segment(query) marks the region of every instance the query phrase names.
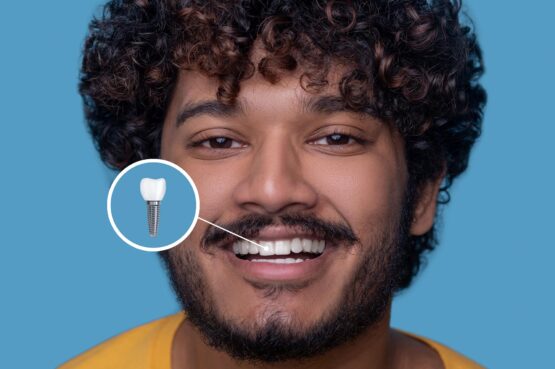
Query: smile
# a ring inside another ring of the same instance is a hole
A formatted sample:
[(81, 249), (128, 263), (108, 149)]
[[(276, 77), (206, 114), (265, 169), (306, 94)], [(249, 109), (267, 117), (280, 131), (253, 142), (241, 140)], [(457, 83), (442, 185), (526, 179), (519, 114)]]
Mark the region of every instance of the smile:
[(247, 281), (268, 282), (304, 282), (317, 279), (327, 273), (333, 259), (331, 255), (335, 253), (338, 247), (335, 243), (316, 234), (284, 226), (271, 226), (265, 228), (251, 239), (265, 248), (260, 247), (247, 241), (235, 239), (219, 244), (225, 258), (234, 271)]
[(301, 263), (319, 257), (324, 251), (326, 247), (325, 240), (302, 238), (295, 238), (293, 239), (283, 239), (271, 241), (257, 240), (255, 242), (266, 248), (261, 248), (254, 244), (243, 240), (237, 241), (232, 244), (232, 248), (233, 252), (238, 258), (252, 262), (283, 264), (288, 264)]

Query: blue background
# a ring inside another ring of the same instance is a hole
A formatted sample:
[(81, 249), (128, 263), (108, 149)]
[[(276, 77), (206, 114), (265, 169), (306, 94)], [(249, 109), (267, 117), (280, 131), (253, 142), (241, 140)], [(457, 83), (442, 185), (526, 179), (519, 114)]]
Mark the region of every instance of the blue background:
[[(50, 368), (124, 330), (176, 311), (178, 307), (156, 255), (138, 251), (122, 243), (112, 230), (105, 213), (106, 195), (114, 174), (102, 166), (86, 132), (76, 85), (80, 53), (87, 24), (101, 1), (81, 0), (35, 1), (4, 1), (0, 15), (0, 95), (2, 140), (0, 147), (2, 161), (0, 225), (1, 233), (0, 368)], [(548, 368), (552, 363), (555, 301), (553, 283), (555, 279), (554, 200), (555, 121), (553, 112), (554, 50), (552, 19), (555, 3), (545, 0), (522, 2), (467, 0), (466, 7), (474, 19), (485, 56), (487, 72), (483, 80), (489, 95), (483, 136), (474, 151), (468, 172), (454, 185), (451, 202), (444, 212), (440, 247), (431, 255), (429, 265), (410, 289), (396, 300), (392, 320), (395, 326), (433, 338), (455, 348), (491, 368)]]
[[(114, 188), (112, 199), (112, 213), (115, 224), (123, 235), (131, 241), (145, 247), (159, 247), (168, 245), (180, 239), (187, 231), (195, 219), (196, 201), (193, 189), (189, 181), (181, 172), (169, 165), (158, 163), (145, 163), (130, 169), (121, 177)], [(166, 182), (166, 193), (160, 204), (160, 213), (158, 234), (155, 238), (148, 235), (147, 206), (140, 193), (140, 182), (142, 178), (150, 178), (154, 179), (165, 178)]]

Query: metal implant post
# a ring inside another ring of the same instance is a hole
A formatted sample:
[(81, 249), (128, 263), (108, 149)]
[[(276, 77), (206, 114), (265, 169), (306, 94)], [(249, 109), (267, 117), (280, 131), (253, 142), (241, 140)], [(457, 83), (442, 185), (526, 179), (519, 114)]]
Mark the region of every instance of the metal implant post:
[(158, 228), (160, 213), (160, 201), (147, 201), (147, 213), (149, 233), (150, 237), (156, 237), (158, 232)]

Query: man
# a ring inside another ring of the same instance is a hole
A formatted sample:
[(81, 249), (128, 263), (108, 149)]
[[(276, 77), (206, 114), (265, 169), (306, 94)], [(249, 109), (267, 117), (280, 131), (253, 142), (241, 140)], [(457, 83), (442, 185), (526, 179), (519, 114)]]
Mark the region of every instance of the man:
[(264, 253), (219, 230), (199, 223), (185, 242), (161, 255), (185, 312), (125, 332), (67, 363), (62, 368), (444, 368), (480, 368), (477, 364), (436, 342), (388, 327), (393, 294), (409, 286), (421, 263), (422, 254), (436, 246), (434, 227), (437, 204), (448, 202), (447, 191), (454, 179), (466, 169), (471, 147), (480, 133), (485, 93), (477, 81), (482, 73), (481, 53), (472, 31), (458, 21), (460, 5), (445, 1), (207, 1), (109, 1), (102, 18), (93, 21), (85, 46), (80, 88), (90, 129), (104, 162), (120, 170), (136, 160), (158, 156), (182, 166), (196, 182), (201, 202), (201, 217), (268, 246)]

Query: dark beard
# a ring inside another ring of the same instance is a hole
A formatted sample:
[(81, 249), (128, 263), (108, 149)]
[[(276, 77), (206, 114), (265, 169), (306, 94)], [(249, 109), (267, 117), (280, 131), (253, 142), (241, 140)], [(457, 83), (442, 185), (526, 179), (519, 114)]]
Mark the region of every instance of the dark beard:
[[(294, 328), (301, 326), (299, 322), (285, 321), (279, 311), (274, 311), (264, 322), (264, 326), (256, 326), (248, 322), (238, 323), (223, 319), (205, 282), (203, 274), (192, 249), (177, 247), (161, 254), (165, 264), (174, 289), (189, 320), (201, 333), (207, 344), (230, 355), (235, 359), (256, 362), (275, 362), (294, 359), (301, 360), (316, 356), (353, 339), (382, 319), (396, 289), (405, 264), (411, 214), (409, 201), (405, 201), (401, 215), (395, 224), (382, 225), (380, 233), (375, 235), (370, 243), (363, 248), (367, 250), (361, 257), (361, 263), (344, 289), (343, 294), (333, 309), (304, 332)], [(352, 241), (356, 238), (349, 227), (325, 222), (309, 216), (284, 216), (282, 223), (316, 230), (329, 236), (336, 235), (336, 240), (348, 240), (351, 245), (342, 247), (354, 247)], [(242, 224), (247, 229), (260, 228), (275, 222), (253, 216), (247, 220), (229, 225), (232, 231), (241, 234)], [(278, 294), (284, 289), (291, 290), (297, 287), (277, 284), (260, 286), (268, 296)], [(202, 240), (217, 240), (224, 236), (211, 229)], [(309, 219), (303, 223), (303, 218)]]

